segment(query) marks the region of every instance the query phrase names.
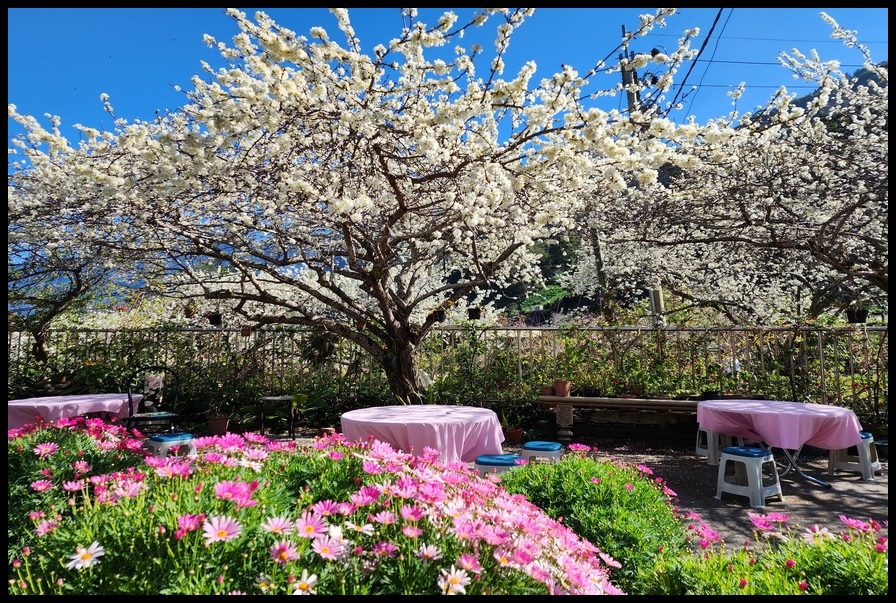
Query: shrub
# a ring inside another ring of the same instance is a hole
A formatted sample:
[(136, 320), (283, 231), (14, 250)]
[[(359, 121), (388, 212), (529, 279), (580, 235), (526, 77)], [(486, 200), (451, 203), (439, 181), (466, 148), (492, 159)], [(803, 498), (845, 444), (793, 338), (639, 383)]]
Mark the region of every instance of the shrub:
[(255, 434), (197, 438), (197, 456), (145, 459), (137, 434), (93, 419), (76, 418), (9, 431), (8, 594), (622, 594), (888, 594), (888, 541), (875, 520), (860, 521), (841, 516), (847, 530), (837, 535), (815, 525), (799, 534), (783, 514), (752, 515), (758, 544), (731, 551), (694, 513), (678, 519), (670, 503), (675, 494), (645, 466), (623, 464), (575, 443), (561, 462), (524, 465), (505, 473), (479, 478), (464, 464), (442, 465), (433, 449), (412, 457), (379, 442), (347, 443), (339, 433), (303, 448)]
[[(8, 553), (10, 563), (15, 551), (20, 551), (33, 537), (35, 527), (52, 525), (68, 514), (70, 494), (63, 484), (85, 483), (90, 477), (126, 471), (143, 459), (142, 441), (124, 428), (106, 424), (98, 419), (79, 418), (60, 420), (55, 425), (44, 422), (8, 431)], [(38, 482), (53, 483), (55, 487), (43, 488)], [(41, 517), (28, 517), (32, 513), (39, 513)]]
[(788, 515), (779, 513), (766, 515), (750, 513), (758, 542), (731, 552), (705, 525), (695, 524), (693, 528), (695, 545), (699, 552), (693, 555), (662, 555), (655, 572), (644, 576), (643, 590), (650, 594), (759, 594), (882, 595), (888, 594), (888, 539), (879, 535), (881, 526), (873, 520), (861, 521), (840, 515), (847, 530), (838, 534), (814, 525), (802, 531), (787, 525)]
[(587, 446), (573, 444), (559, 463), (531, 463), (501, 474), (501, 484), (507, 491), (523, 495), (553, 518), (560, 520), (577, 534), (597, 545), (622, 566), (612, 571), (611, 580), (628, 594), (639, 594), (644, 575), (652, 573), (662, 552), (674, 555), (688, 550), (687, 531), (684, 523), (676, 517), (671, 498), (676, 495), (665, 486), (661, 478), (652, 479), (652, 470), (642, 465), (631, 465), (601, 457)]

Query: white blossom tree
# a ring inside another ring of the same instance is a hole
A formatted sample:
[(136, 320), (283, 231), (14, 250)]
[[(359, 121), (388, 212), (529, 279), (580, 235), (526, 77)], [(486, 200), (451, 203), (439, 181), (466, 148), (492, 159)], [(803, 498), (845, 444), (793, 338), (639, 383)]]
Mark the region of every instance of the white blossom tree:
[[(435, 322), (430, 311), (460, 303), (479, 290), (536, 276), (532, 245), (575, 227), (572, 218), (593, 182), (589, 175), (600, 168), (617, 189), (626, 184), (612, 174), (655, 169), (675, 159), (670, 146), (643, 147), (641, 127), (621, 114), (590, 107), (586, 100), (604, 93), (570, 68), (534, 83), (535, 65), (528, 62), (513, 79), (503, 80), (503, 58), (513, 32), (531, 9), (485, 9), (463, 24), (448, 12), (433, 27), (417, 21), (415, 9), (404, 9), (405, 27), (400, 36), (364, 55), (345, 9), (334, 9), (345, 42), (341, 46), (319, 27), (302, 37), (257, 12), (254, 23), (238, 10), (228, 11), (240, 28), (232, 47), (208, 37), (230, 65), (216, 71), (206, 65), (207, 80), (196, 75), (185, 106), (150, 123), (117, 121), (115, 133), (80, 128), (84, 141), (74, 149), (55, 127), (49, 132), (10, 105), (8, 113), (30, 132), (19, 148), (29, 161), (10, 176), (10, 216), (19, 223), (54, 217), (58, 236), (104, 245), (128, 258), (138, 253), (140, 271), (186, 275), (211, 300), (226, 300), (253, 323), (306, 325), (356, 342), (383, 366), (395, 397), (409, 402), (421, 399), (415, 349)], [(482, 74), (475, 67), (483, 49), (457, 45), (451, 55), (440, 48), (497, 18), (495, 53)], [(690, 53), (686, 40), (675, 54), (650, 59), (673, 72)], [(675, 11), (661, 8), (625, 38), (643, 35)], [(203, 267), (211, 263), (224, 268), (222, 279), (209, 280)]]
[(601, 242), (598, 248), (584, 247), (579, 278), (570, 277), (584, 291), (599, 278), (594, 269), (602, 261), (607, 274), (634, 287), (657, 284), (698, 306), (715, 306), (735, 324), (769, 324), (784, 320), (809, 320), (844, 303), (844, 295), (886, 302), (888, 287), (888, 68), (875, 62), (854, 35), (823, 14), (832, 27), (832, 36), (864, 52), (864, 80), (840, 72), (838, 64), (824, 61), (816, 54), (783, 53), (780, 61), (798, 77), (818, 84), (818, 90), (801, 104), (782, 87), (763, 109), (737, 117), (735, 113), (702, 127), (694, 143), (681, 146), (680, 151), (693, 157), (691, 162), (681, 160), (655, 183), (640, 182), (627, 191), (628, 203), (622, 204), (599, 187), (588, 209), (589, 227)]

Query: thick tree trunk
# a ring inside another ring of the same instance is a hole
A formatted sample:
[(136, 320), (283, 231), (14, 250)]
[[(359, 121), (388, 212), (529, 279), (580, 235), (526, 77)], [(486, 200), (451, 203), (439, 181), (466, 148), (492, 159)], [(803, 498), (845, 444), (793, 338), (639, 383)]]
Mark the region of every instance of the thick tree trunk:
[(395, 397), (396, 403), (407, 404), (420, 404), (425, 400), (420, 383), (416, 351), (416, 347), (409, 342), (397, 343), (387, 350), (383, 361), (383, 365), (391, 391)]
[(49, 344), (47, 336), (47, 325), (41, 324), (38, 329), (29, 330), (33, 338), (32, 349), (32, 354), (40, 366), (45, 366), (49, 360), (50, 355), (49, 348)]

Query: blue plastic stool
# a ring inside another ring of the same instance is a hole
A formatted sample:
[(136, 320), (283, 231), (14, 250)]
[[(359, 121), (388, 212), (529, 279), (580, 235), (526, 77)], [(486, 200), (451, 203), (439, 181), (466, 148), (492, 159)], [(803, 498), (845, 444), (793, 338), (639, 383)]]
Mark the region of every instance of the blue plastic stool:
[(193, 442), (193, 435), (190, 433), (166, 433), (154, 435), (147, 439), (144, 444), (146, 448), (150, 450), (154, 456), (160, 457), (164, 457), (168, 455), (169, 451), (174, 450), (176, 454), (182, 446), (188, 446), (188, 454), (195, 454), (197, 450)]
[(547, 441), (531, 441), (523, 444), (522, 449), (522, 456), (530, 462), (534, 462), (539, 459), (543, 459), (555, 462), (559, 461), (563, 453), (563, 446), (559, 442)]
[(523, 461), (523, 456), (516, 454), (486, 454), (477, 457), (474, 464), (475, 469), (479, 475), (483, 475), (487, 473), (500, 473), (514, 468), (518, 465), (518, 461)]
[[(776, 497), (783, 503), (783, 496), (776, 465), (772, 451), (764, 448), (740, 446), (728, 446), (721, 450), (718, 473), (716, 499), (721, 500), (723, 492), (748, 497), (752, 508), (764, 508), (766, 499), (770, 497)], [(729, 463), (734, 467), (733, 473), (725, 472)]]

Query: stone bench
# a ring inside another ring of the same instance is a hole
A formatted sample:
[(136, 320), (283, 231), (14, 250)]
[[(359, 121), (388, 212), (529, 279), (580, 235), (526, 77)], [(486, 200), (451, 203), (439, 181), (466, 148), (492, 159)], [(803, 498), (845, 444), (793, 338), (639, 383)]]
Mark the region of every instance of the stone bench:
[(557, 438), (568, 442), (572, 437), (574, 408), (602, 408), (626, 410), (666, 410), (690, 412), (697, 412), (698, 399), (635, 398), (564, 396), (542, 395), (536, 400), (540, 403), (556, 409)]

